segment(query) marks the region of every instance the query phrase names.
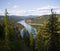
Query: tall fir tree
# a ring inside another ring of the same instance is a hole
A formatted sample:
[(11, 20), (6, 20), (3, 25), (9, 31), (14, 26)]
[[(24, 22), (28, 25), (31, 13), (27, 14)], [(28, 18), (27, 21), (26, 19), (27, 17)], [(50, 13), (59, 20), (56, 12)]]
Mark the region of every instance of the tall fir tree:
[(52, 13), (50, 17), (49, 21), (47, 25), (49, 25), (47, 27), (47, 31), (50, 35), (49, 46), (48, 51), (60, 51), (60, 47), (59, 43), (60, 45), (59, 39), (58, 26), (58, 20), (55, 13), (54, 14), (53, 9), (51, 9), (51, 13)]
[(8, 27), (8, 14), (7, 9), (5, 9), (5, 13), (4, 20), (4, 28), (5, 40), (5, 50), (7, 51), (8, 47), (8, 36), (9, 32)]
[(7, 37), (9, 31), (8, 30), (8, 14), (7, 9), (5, 9), (5, 13), (4, 20), (4, 27), (5, 25), (4, 29), (5, 35), (5, 39), (9, 39)]
[(36, 41), (35, 47), (36, 51), (44, 51), (44, 42), (43, 41), (44, 39), (42, 35), (42, 30), (41, 32), (40, 27), (37, 32)]

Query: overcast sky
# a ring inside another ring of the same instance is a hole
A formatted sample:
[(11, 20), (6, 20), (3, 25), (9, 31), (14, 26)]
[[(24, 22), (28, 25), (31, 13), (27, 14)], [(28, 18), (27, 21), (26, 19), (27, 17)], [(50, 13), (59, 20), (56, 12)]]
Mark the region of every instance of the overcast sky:
[(49, 14), (50, 12), (51, 11), (47, 9), (55, 8), (53, 9), (59, 8), (59, 9), (55, 10), (57, 13), (60, 13), (60, 6), (60, 0), (0, 0), (0, 15), (4, 15), (4, 11), (6, 7), (9, 13), (9, 15), (23, 15), (21, 16), (26, 15), (36, 15)]

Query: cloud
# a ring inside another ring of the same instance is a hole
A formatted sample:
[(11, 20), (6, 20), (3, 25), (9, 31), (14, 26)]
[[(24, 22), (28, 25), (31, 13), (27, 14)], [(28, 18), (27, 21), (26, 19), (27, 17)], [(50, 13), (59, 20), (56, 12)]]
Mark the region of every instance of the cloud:
[[(51, 6), (47, 6), (45, 7), (37, 8), (33, 10), (28, 10), (27, 13), (29, 14), (36, 15), (40, 15), (51, 14), (51, 9), (54, 9), (55, 12), (60, 13), (60, 9), (59, 11), (60, 7)], [(58, 10), (58, 8), (59, 8), (59, 9)], [(56, 10), (58, 11), (55, 11)]]
[(55, 10), (56, 13), (59, 14), (60, 14), (60, 9)]
[[(19, 6), (18, 5), (14, 5), (13, 8), (8, 10), (9, 15), (17, 15), (21, 16), (26, 15), (40, 15), (51, 14), (51, 11), (49, 11), (53, 8), (55, 12), (59, 14), (60, 12), (60, 7), (50, 6), (43, 7), (39, 8), (37, 8), (30, 10), (23, 10), (19, 9)], [(0, 16), (2, 14), (3, 16), (4, 12), (5, 11), (0, 10)]]
[(27, 12), (25, 10), (15, 9), (11, 10), (8, 10), (9, 14), (12, 15), (23, 15)]

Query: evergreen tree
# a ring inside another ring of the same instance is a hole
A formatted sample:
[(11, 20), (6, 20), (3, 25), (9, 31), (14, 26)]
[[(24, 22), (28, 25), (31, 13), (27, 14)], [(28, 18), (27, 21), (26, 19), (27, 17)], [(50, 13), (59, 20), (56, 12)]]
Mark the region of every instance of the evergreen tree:
[(51, 9), (51, 13), (52, 13), (50, 17), (49, 21), (47, 25), (49, 25), (47, 27), (47, 31), (50, 35), (49, 46), (48, 51), (60, 51), (60, 47), (59, 36), (58, 30), (57, 26), (58, 28), (58, 24), (57, 20), (58, 22), (56, 15), (53, 11), (53, 9)]
[(30, 33), (30, 46), (34, 46), (33, 45), (34, 40), (33, 33)]
[[(34, 33), (34, 29), (32, 28), (30, 35), (30, 48), (34, 51), (35, 51), (35, 44)], [(35, 38), (36, 38), (36, 37), (35, 36)]]
[(6, 27), (4, 27), (5, 39), (7, 42), (8, 38), (8, 32), (9, 34), (8, 27), (8, 14), (7, 9), (5, 9), (5, 13), (4, 20), (4, 26)]
[(8, 14), (7, 9), (5, 9), (5, 13), (4, 20), (4, 28), (5, 40), (5, 47), (6, 51), (7, 51), (8, 47), (8, 36), (9, 32), (8, 25)]
[(35, 47), (36, 51), (44, 51), (44, 44), (43, 39), (44, 39), (42, 35), (42, 32), (39, 28), (37, 34), (36, 39), (36, 43)]

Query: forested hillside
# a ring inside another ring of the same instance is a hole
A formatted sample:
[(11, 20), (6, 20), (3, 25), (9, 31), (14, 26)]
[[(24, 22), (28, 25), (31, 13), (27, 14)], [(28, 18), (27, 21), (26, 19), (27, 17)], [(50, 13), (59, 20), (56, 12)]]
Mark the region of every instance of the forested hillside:
[[(34, 18), (36, 19), (31, 19), (31, 22), (29, 23), (36, 23), (36, 36), (34, 40), (33, 33), (34, 35), (33, 27), (30, 33), (25, 29), (24, 28), (23, 38), (21, 37), (20, 30), (25, 26), (21, 26), (23, 25), (17, 23), (10, 20), (9, 19), (8, 12), (6, 8), (5, 12), (5, 15), (2, 21), (0, 19), (0, 51), (60, 51), (60, 15), (55, 14), (53, 11), (53, 9), (51, 9), (51, 15), (45, 15)], [(39, 26), (41, 25), (37, 26), (37, 24), (43, 24), (43, 26)], [(31, 26), (34, 27), (35, 27), (35, 26)]]
[[(48, 21), (50, 17), (50, 15), (41, 15), (43, 16), (38, 16), (35, 18), (30, 20), (32, 21), (27, 23), (36, 23), (43, 24), (43, 23)], [(56, 16), (60, 21), (60, 14), (56, 14)]]

